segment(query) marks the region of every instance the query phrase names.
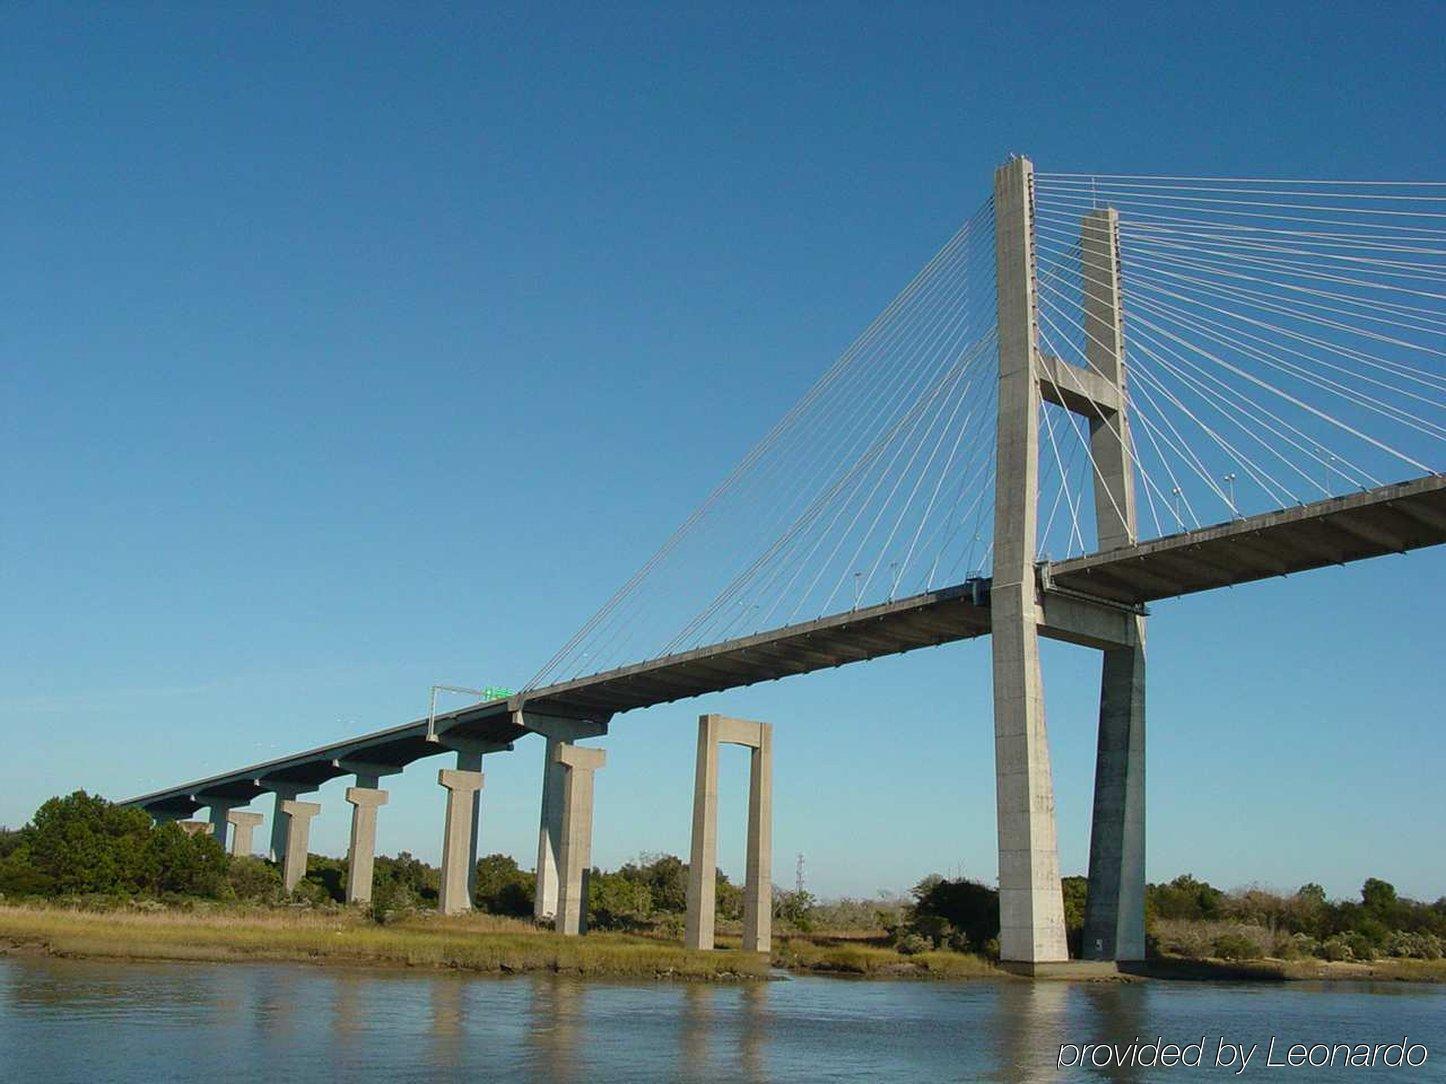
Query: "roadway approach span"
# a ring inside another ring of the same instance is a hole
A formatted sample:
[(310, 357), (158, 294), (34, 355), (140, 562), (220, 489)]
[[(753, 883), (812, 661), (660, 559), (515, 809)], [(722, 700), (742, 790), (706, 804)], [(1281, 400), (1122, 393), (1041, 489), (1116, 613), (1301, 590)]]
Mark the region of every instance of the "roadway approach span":
[[(130, 799), (125, 804), (167, 816), (188, 816), (214, 799), (244, 803), (271, 789), (266, 783), (283, 782), (311, 790), (330, 779), (355, 772), (359, 763), (397, 770), (415, 760), (461, 747), (499, 751), (533, 730), (528, 717), (581, 719), (604, 724), (619, 712), (989, 634), (989, 580), (976, 578), (963, 584), (723, 642), (482, 703)], [(1044, 636), (1096, 646), (1125, 642), (1128, 618), (1149, 602), (1428, 546), (1446, 542), (1446, 475), (1437, 475), (1244, 518), (1091, 555), (1039, 565)]]

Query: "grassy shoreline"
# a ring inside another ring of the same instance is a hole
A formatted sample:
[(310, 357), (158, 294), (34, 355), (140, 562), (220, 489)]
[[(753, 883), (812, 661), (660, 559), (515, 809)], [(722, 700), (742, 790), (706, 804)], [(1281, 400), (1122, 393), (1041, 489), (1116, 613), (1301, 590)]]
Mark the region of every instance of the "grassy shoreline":
[[(954, 952), (927, 952), (907, 956), (883, 946), (855, 939), (793, 935), (777, 936), (771, 958), (740, 952), (729, 938), (720, 938), (721, 952), (691, 952), (672, 941), (634, 934), (595, 932), (584, 938), (566, 938), (523, 921), (480, 914), (451, 917), (423, 915), (382, 927), (355, 913), (244, 909), (99, 911), (57, 907), (0, 905), (0, 953), (31, 951), (55, 956), (126, 960), (291, 962), (406, 969), (459, 970), (493, 975), (546, 972), (613, 978), (745, 981), (766, 979), (772, 967), (796, 973), (852, 977), (949, 980), (1014, 978), (982, 957)], [(1163, 957), (1138, 970), (1139, 977), (1209, 981), (1399, 981), (1446, 982), (1446, 961), (1391, 960), (1356, 964), (1268, 960), (1236, 962)]]

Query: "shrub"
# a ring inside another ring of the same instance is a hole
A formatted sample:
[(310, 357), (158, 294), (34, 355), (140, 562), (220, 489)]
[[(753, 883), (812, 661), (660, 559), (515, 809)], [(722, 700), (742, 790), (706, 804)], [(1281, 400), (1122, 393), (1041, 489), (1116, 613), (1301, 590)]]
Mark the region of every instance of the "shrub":
[(1376, 946), (1370, 938), (1358, 932), (1351, 932), (1342, 936), (1349, 947), (1354, 959), (1362, 961), (1371, 961), (1376, 959), (1378, 954)]
[(533, 913), (536, 881), (535, 874), (520, 869), (515, 859), (499, 853), (486, 856), (478, 860), (474, 901), (478, 908), (493, 914), (526, 917)]
[(813, 916), (815, 903), (813, 895), (806, 891), (775, 891), (773, 895), (773, 914), (775, 918), (799, 931), (809, 932), (814, 926)]
[(924, 879), (914, 890), (915, 902), (912, 917), (913, 924), (928, 923), (929, 929), (925, 936), (932, 936), (937, 944), (954, 931), (958, 931), (974, 944), (982, 944), (999, 933), (999, 896), (997, 891), (978, 882), (966, 879), (948, 880), (936, 876)]
[(396, 880), (389, 879), (374, 885), (373, 897), (368, 906), (367, 913), (372, 920), (379, 925), (387, 925), (407, 917), (413, 913), (417, 904), (416, 897), (407, 885)]
[(303, 879), (291, 892), (288, 898), (291, 903), (312, 908), (318, 908), (332, 906), (335, 902), (325, 887), (321, 884), (315, 881)]
[(1321, 946), (1321, 954), (1326, 960), (1338, 962), (1355, 960), (1352, 948), (1345, 937), (1341, 935), (1336, 935), (1327, 939)]
[(897, 939), (895, 947), (900, 954), (907, 955), (915, 955), (932, 950), (935, 946), (931, 940), (918, 933), (909, 932), (904, 934)]
[(1428, 931), (1416, 931), (1408, 932), (1398, 931), (1393, 934), (1389, 947), (1390, 955), (1430, 960), (1441, 960), (1446, 949), (1440, 937)]
[(1224, 960), (1245, 960), (1258, 959), (1261, 955), (1260, 949), (1253, 939), (1238, 933), (1225, 933), (1216, 937), (1212, 946), (1214, 956)]
[[(625, 864), (617, 873), (625, 878), (643, 884), (648, 890), (651, 909), (656, 911), (682, 913), (686, 910), (688, 874), (687, 865), (677, 856), (666, 854), (642, 854), (636, 863)], [(719, 876), (718, 882), (720, 886), (726, 883), (726, 877)]]
[(262, 903), (278, 902), (282, 894), (282, 878), (278, 869), (272, 864), (258, 857), (246, 855), (233, 857), (230, 862), (227, 878), (229, 885), (238, 899), (249, 902)]
[(374, 869), (374, 891), (384, 883), (395, 883), (405, 888), (414, 899), (417, 905), (436, 903), (439, 897), (440, 873), (438, 869), (419, 860), (409, 852), (403, 851), (395, 857), (376, 857)]
[(593, 869), (588, 878), (587, 890), (589, 926), (598, 929), (638, 929), (651, 914), (653, 909), (652, 896), (647, 884), (622, 873), (605, 873)]
[(1295, 933), (1281, 938), (1277, 943), (1276, 952), (1282, 959), (1302, 959), (1316, 957), (1320, 952), (1320, 944), (1315, 938), (1303, 933)]

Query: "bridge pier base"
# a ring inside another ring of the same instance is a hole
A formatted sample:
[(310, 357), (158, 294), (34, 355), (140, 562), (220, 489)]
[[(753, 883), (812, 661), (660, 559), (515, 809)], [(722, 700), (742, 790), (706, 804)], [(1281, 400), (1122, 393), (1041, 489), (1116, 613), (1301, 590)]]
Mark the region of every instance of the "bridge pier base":
[(321, 811), (320, 803), (284, 800), (278, 803), (286, 817), (286, 847), (283, 862), (283, 888), (288, 893), (294, 891), (304, 877), (307, 869), (310, 824), (313, 817)]
[(594, 772), (605, 764), (605, 752), (600, 749), (580, 747), (560, 742), (554, 752), (557, 764), (564, 773), (561, 801), (562, 807), (559, 858), (560, 871), (554, 928), (561, 934), (576, 936), (586, 932), (588, 876), (591, 848), (594, 784)]
[(471, 910), (476, 870), (481, 792), (484, 781), (481, 765), (481, 754), (458, 753), (459, 768), (453, 770), (443, 769), (438, 771), (438, 783), (448, 791), (445, 814), (439, 907), (443, 914), (460, 914)]
[(250, 856), (253, 851), (254, 830), (264, 819), (262, 813), (232, 809), (227, 812), (227, 818), (232, 828), (231, 842), (229, 853), (233, 856)]
[(742, 745), (751, 749), (743, 941), (743, 951), (766, 952), (771, 948), (771, 759), (772, 725), (709, 714), (700, 716), (684, 947), (708, 951), (714, 947), (716, 914), (718, 746), (722, 743)]
[(347, 788), (345, 794), (346, 800), (353, 808), (348, 855), (348, 873), (346, 889), (346, 903), (351, 904), (367, 903), (372, 897), (377, 810), (387, 803), (389, 796), (386, 790), (359, 785)]

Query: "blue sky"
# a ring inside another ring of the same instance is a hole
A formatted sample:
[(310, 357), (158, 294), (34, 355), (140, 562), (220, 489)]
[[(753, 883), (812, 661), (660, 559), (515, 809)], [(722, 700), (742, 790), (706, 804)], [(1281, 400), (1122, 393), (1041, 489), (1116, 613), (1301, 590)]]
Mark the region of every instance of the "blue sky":
[[(0, 222), (6, 258), (0, 266), (0, 599), (0, 823), (21, 823), (42, 798), (82, 786), (117, 798), (423, 715), (431, 682), (521, 684), (796, 398), (986, 194), (993, 166), (1014, 150), (1053, 170), (1396, 179), (1446, 179), (1438, 132), (1446, 19), (1435, 5), (1371, 5), (842, 5), (781, 7), (433, 8), (12, 8), (0, 17)], [(1149, 876), (1192, 870), (1221, 884), (1321, 882), (1343, 895), (1374, 874), (1429, 898), (1443, 894), (1442, 552), (1425, 552), (1159, 605), (1151, 628)], [(616, 718), (598, 785), (595, 860), (609, 866), (641, 851), (686, 852), (696, 714), (714, 709), (776, 722), (776, 879), (787, 882), (802, 851), (811, 889), (828, 895), (902, 888), (931, 870), (995, 875), (987, 643), (977, 641)], [(1046, 674), (1064, 870), (1086, 865), (1098, 656), (1051, 645)], [(488, 758), (483, 845), (533, 862), (540, 746)], [(430, 760), (393, 782), (378, 845), (437, 856), (443, 803)], [(726, 756), (721, 864), (740, 870), (745, 763)], [(324, 789), (313, 849), (345, 849), (342, 779)]]

